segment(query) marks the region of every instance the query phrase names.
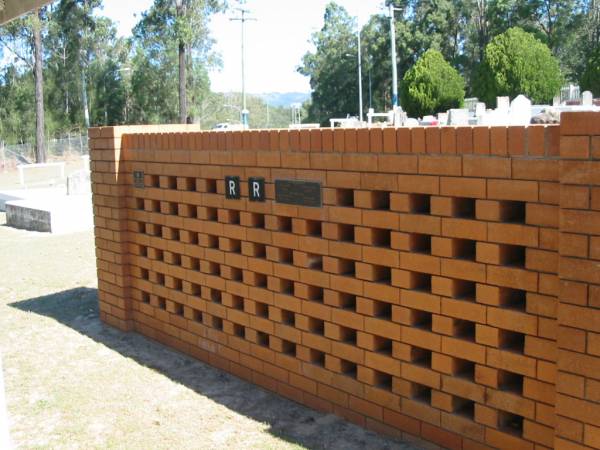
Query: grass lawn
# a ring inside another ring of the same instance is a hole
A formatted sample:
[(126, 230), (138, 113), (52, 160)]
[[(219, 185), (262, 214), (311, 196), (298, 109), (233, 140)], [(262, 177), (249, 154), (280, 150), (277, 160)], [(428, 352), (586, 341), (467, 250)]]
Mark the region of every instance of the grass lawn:
[(416, 449), (413, 445), (388, 439), (350, 424), (334, 416), (321, 414), (284, 399), (133, 333), (123, 333), (104, 325), (98, 318), (93, 236), (91, 232), (59, 236), (17, 230), (4, 226), (5, 213), (0, 213), (0, 354), (2, 358), (11, 438), (16, 447), (23, 448), (231, 449), (286, 449), (321, 448), (346, 450), (359, 449)]

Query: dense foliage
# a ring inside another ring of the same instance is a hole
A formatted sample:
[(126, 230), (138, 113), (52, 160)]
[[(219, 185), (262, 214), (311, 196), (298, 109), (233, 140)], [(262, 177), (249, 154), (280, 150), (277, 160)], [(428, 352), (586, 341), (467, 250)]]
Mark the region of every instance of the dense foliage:
[[(393, 0), (393, 5), (399, 9), (395, 14), (397, 59), (396, 63), (400, 81), (405, 74), (428, 49), (437, 50), (466, 79), (466, 96), (479, 96), (488, 94), (480, 91), (479, 67), (483, 63), (487, 47), (494, 38), (511, 28), (518, 27), (534, 36), (557, 59), (564, 79), (573, 82), (580, 80), (586, 68), (586, 62), (600, 45), (600, 2), (595, 0), (432, 0), (425, 2), (417, 0)], [(334, 92), (319, 88), (333, 78), (336, 85), (346, 87), (347, 96), (352, 96), (336, 115), (358, 114), (356, 87), (356, 63), (340, 59), (341, 55), (356, 54), (356, 24), (344, 9), (333, 3), (327, 6), (323, 29), (313, 34), (315, 50), (306, 54), (298, 71), (312, 78), (310, 83), (315, 91), (308, 121), (325, 122), (331, 109), (328, 105), (335, 104)], [(381, 14), (372, 16), (361, 28), (363, 78), (362, 82), (365, 95), (365, 107), (372, 107), (377, 111), (385, 111), (391, 107), (391, 75), (389, 18), (383, 8)], [(558, 72), (552, 67), (553, 73), (545, 76), (550, 88), (555, 89), (554, 83)], [(327, 63), (334, 60), (344, 65), (343, 70), (338, 70), (338, 65)], [(495, 99), (488, 104), (495, 107)], [(544, 90), (543, 97), (548, 97)]]
[(589, 90), (593, 93), (595, 97), (600, 97), (600, 48), (597, 48), (590, 56), (587, 61), (585, 68), (580, 80), (580, 85), (583, 90)]
[(421, 56), (417, 61), (404, 75), (400, 91), (401, 103), (408, 114), (413, 117), (420, 117), (458, 107), (463, 103), (465, 92), (465, 84), (464, 80), (457, 70), (450, 65), (439, 51), (430, 49)]
[(479, 97), (491, 105), (497, 96), (508, 96), (513, 98), (520, 94), (524, 94), (535, 103), (544, 103), (551, 102), (553, 97), (558, 93), (562, 83), (562, 79), (558, 60), (552, 55), (548, 47), (537, 39), (533, 35), (518, 28), (511, 28), (505, 32), (495, 37), (486, 47), (483, 61), (474, 87)]

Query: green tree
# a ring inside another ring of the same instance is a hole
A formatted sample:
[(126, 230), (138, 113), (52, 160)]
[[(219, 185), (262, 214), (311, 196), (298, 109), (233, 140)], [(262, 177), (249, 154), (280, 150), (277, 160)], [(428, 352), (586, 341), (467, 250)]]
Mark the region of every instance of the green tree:
[(311, 41), (317, 50), (313, 53), (308, 51), (303, 57), (298, 72), (309, 77), (312, 90), (312, 101), (308, 113), (308, 121), (328, 124), (328, 120), (333, 117), (345, 117), (349, 114), (358, 115), (357, 55), (357, 28), (355, 20), (351, 18), (345, 9), (332, 1), (326, 7), (323, 27), (320, 31), (313, 33)]
[(596, 97), (600, 96), (600, 48), (597, 48), (594, 53), (591, 54), (587, 61), (585, 69), (580, 79), (580, 86), (582, 90), (590, 90)]
[(407, 71), (403, 78), (400, 89), (401, 104), (408, 114), (413, 117), (421, 117), (428, 114), (434, 114), (452, 108), (459, 107), (464, 99), (464, 80), (458, 72), (447, 62), (439, 51), (430, 49)]
[(514, 27), (495, 37), (486, 47), (484, 59), (475, 82), (474, 90), (477, 96), (489, 104), (494, 104), (496, 96), (508, 96), (513, 98), (520, 94), (524, 94), (535, 103), (549, 102), (558, 92), (562, 83), (562, 78), (558, 60), (551, 54), (550, 49), (531, 34), (526, 32), (519, 28)]
[[(155, 0), (149, 11), (145, 12), (134, 30), (134, 74), (132, 80), (132, 86), (134, 98), (134, 111), (139, 119), (144, 122), (153, 121), (162, 115), (158, 110), (164, 102), (168, 109), (164, 116), (171, 121), (186, 122), (195, 112), (188, 103), (188, 99), (192, 98), (192, 105), (199, 101), (200, 91), (208, 89), (208, 69), (218, 61), (212, 51), (213, 40), (209, 36), (208, 22), (211, 15), (224, 9), (224, 2), (220, 0)], [(173, 114), (171, 100), (173, 93), (178, 100), (177, 111)], [(162, 77), (166, 83), (163, 89), (160, 85)], [(173, 86), (172, 80), (174, 76), (176, 81)], [(141, 74), (138, 69), (145, 70)]]

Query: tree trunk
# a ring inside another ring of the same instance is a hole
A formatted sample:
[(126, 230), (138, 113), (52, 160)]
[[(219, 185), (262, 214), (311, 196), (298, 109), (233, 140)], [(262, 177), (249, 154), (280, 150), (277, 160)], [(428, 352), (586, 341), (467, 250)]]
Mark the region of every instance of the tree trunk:
[(34, 44), (34, 67), (35, 89), (36, 121), (36, 142), (35, 153), (36, 163), (42, 163), (46, 162), (45, 132), (44, 117), (44, 100), (43, 87), (42, 56), (41, 18), (40, 9), (37, 9), (34, 14), (33, 26)]
[(187, 123), (187, 113), (186, 70), (186, 54), (185, 45), (183, 42), (179, 42), (179, 101), (180, 123), (184, 124)]

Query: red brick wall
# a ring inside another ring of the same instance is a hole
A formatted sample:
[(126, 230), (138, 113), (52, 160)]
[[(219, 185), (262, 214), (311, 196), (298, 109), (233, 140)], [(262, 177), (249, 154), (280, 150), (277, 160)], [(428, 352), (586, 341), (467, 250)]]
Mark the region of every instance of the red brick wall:
[[(123, 127), (90, 130), (101, 316), (106, 322), (126, 330), (134, 330), (308, 406), (340, 415), (367, 428), (409, 439), (420, 438), (448, 448), (469, 449), (600, 448), (597, 410), (600, 355), (598, 310), (600, 274), (597, 264), (600, 206), (600, 175), (594, 174), (594, 156), (599, 156), (600, 114), (565, 114), (562, 126), (440, 128), (221, 132), (194, 132), (188, 127)], [(322, 182), (323, 208), (309, 208), (274, 202), (274, 179), (316, 180)], [(264, 177), (267, 184), (267, 202), (248, 202), (247, 178)], [(224, 176), (240, 176), (242, 199), (225, 200)], [(144, 189), (134, 187), (133, 171), (144, 171)]]

